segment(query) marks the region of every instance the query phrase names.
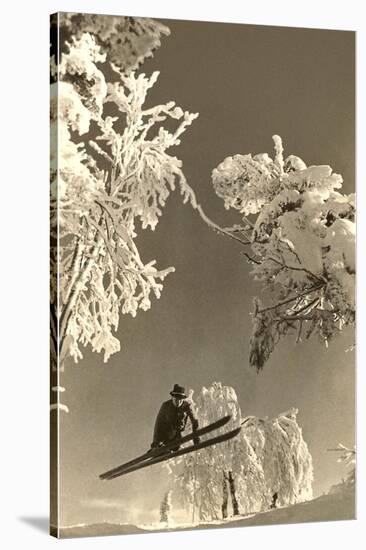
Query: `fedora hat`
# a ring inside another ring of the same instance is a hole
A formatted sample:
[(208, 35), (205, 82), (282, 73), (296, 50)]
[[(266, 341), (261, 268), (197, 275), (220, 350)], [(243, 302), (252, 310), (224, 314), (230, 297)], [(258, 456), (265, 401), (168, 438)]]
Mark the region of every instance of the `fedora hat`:
[(186, 398), (185, 389), (185, 388), (177, 384), (175, 384), (172, 391), (170, 393), (171, 396), (175, 396), (183, 398)]

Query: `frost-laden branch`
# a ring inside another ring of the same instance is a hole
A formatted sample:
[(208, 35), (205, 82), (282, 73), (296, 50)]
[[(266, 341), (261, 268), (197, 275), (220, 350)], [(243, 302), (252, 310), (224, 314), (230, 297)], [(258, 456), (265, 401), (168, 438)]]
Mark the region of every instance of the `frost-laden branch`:
[[(148, 91), (157, 81), (158, 71), (149, 76), (121, 70), (121, 64), (113, 66), (119, 82), (107, 83), (103, 69), (110, 52), (105, 45), (105, 37), (99, 40), (87, 32), (77, 32), (63, 52), (60, 65), (56, 69), (58, 82), (52, 86), (51, 103), (51, 127), (55, 132), (58, 125), (58, 140), (59, 158), (55, 150), (51, 155), (51, 236), (55, 244), (59, 236), (59, 247), (55, 245), (51, 251), (51, 269), (60, 274), (59, 289), (53, 288), (51, 292), (52, 338), (55, 356), (58, 340), (60, 356), (64, 358), (71, 355), (75, 361), (82, 358), (81, 347), (90, 345), (93, 351), (104, 352), (104, 361), (120, 349), (120, 343), (114, 334), (118, 327), (121, 313), (135, 316), (138, 310), (149, 310), (152, 297), (160, 298), (164, 279), (175, 268), (157, 269), (155, 260), (143, 261), (136, 245), (136, 219), (140, 219), (143, 229), (156, 227), (169, 194), (178, 186), (185, 202), (194, 203), (194, 194), (186, 182), (179, 159), (168, 154), (168, 149), (179, 144), (181, 136), (198, 115), (183, 111), (172, 102), (144, 110), (144, 105)], [(112, 104), (118, 115), (113, 117), (105, 115), (106, 104)], [(79, 23), (73, 15), (63, 23), (72, 28)], [(164, 121), (176, 122), (175, 130), (169, 131), (164, 128)], [(153, 25), (147, 21), (137, 21), (136, 25)], [(115, 33), (115, 20), (113, 24), (107, 33)], [(94, 20), (88, 19), (87, 24), (91, 26)]]
[(275, 155), (273, 160), (268, 154), (248, 155), (236, 155), (225, 159), (211, 174), (215, 191), (224, 201), (225, 207), (237, 209), (242, 217), (242, 223), (229, 228), (220, 228), (205, 215), (200, 206), (198, 211), (202, 219), (216, 231), (252, 249), (242, 253), (253, 267), (251, 274), (255, 280), (262, 283), (264, 292), (270, 297), (270, 305), (263, 307), (260, 300), (256, 297), (253, 315), (253, 331), (250, 344), (250, 364), (258, 370), (264, 366), (281, 337), (287, 334), (295, 334), (298, 341), (316, 334), (325, 344), (346, 326), (355, 322), (355, 195), (343, 195), (338, 191), (342, 186), (342, 176), (333, 173), (329, 166), (306, 166), (302, 159), (291, 154), (284, 161), (282, 142), (280, 136), (274, 136)]
[(161, 36), (169, 36), (170, 30), (163, 24), (155, 20), (148, 18), (128, 17), (120, 16), (72, 13), (59, 13), (59, 23), (63, 32), (68, 38), (75, 37), (78, 41), (86, 32), (91, 35), (103, 52), (107, 54), (109, 62), (115, 64), (125, 72), (138, 69), (146, 58), (152, 57), (153, 53), (161, 44)]

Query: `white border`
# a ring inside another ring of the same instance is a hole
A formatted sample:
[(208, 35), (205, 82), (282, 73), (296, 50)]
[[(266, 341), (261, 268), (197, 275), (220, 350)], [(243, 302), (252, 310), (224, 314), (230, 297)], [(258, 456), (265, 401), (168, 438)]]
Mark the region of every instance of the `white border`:
[[(142, 548), (146, 545), (160, 548), (185, 548), (190, 545), (241, 546), (260, 548), (304, 549), (310, 546), (333, 548), (359, 547), (365, 534), (365, 465), (359, 472), (359, 521), (198, 532), (101, 538), (77, 539), (59, 542), (19, 518), (48, 518), (48, 212), (48, 16), (53, 11), (78, 11), (197, 20), (237, 22), (258, 24), (356, 30), (358, 34), (358, 121), (366, 121), (364, 104), (365, 30), (362, 14), (362, 2), (355, 0), (340, 1), (306, 0), (301, 3), (283, 0), (246, 2), (230, 1), (211, 3), (186, 0), (182, 2), (162, 1), (78, 0), (38, 2), (24, 2), (13, 0), (2, 7), (1, 55), (2, 83), (0, 90), (2, 111), (0, 128), (3, 150), (1, 172), (1, 299), (0, 303), (2, 367), (0, 406), (2, 410), (1, 451), (1, 539), (5, 548), (23, 546), (41, 549), (67, 543), (67, 548), (88, 547)], [(361, 387), (365, 388), (364, 344), (360, 335), (365, 323), (362, 301), (364, 294), (361, 282), (365, 280), (364, 261), (360, 252), (358, 258), (358, 323), (359, 327), (358, 374), (358, 442), (359, 464), (365, 463), (364, 438), (365, 399), (361, 398)], [(358, 123), (358, 212), (365, 208), (364, 175), (365, 129)], [(358, 242), (365, 236), (365, 214), (358, 219)]]

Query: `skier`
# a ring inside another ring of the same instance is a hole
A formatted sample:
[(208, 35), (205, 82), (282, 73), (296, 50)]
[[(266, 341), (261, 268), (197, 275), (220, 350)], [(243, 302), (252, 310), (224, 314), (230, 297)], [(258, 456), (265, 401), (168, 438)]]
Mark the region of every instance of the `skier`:
[[(237, 436), (241, 429), (241, 426), (224, 433), (211, 437), (200, 443), (200, 435), (209, 434), (227, 424), (232, 417), (227, 415), (199, 429), (197, 420), (191, 405), (187, 402), (184, 388), (176, 384), (171, 393), (172, 399), (163, 403), (156, 420), (154, 432), (154, 439), (150, 449), (146, 452), (126, 462), (99, 475), (100, 479), (110, 480), (157, 463), (167, 460), (171, 457), (187, 454), (197, 450), (221, 443)], [(182, 436), (189, 416), (192, 427), (192, 432)], [(194, 444), (180, 449), (181, 444), (193, 440)]]
[[(173, 440), (181, 438), (181, 434), (185, 429), (188, 416), (194, 433), (198, 428), (198, 421), (190, 403), (186, 402), (185, 388), (175, 383), (173, 390), (170, 393), (171, 399), (166, 401), (162, 404), (156, 419), (155, 424), (152, 444), (150, 448), (157, 448)], [(200, 440), (198, 436), (193, 439), (195, 444), (199, 444)], [(172, 451), (178, 450), (180, 446), (179, 443)]]

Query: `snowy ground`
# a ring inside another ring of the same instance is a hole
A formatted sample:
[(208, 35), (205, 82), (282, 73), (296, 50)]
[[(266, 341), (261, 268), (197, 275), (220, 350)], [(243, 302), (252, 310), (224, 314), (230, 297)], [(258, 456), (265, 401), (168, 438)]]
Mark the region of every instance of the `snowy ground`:
[(206, 523), (178, 525), (173, 525), (168, 528), (163, 528), (161, 523), (140, 526), (103, 523), (91, 525), (79, 525), (61, 528), (61, 538), (126, 534), (143, 533), (154, 531), (206, 529), (229, 527), (239, 527), (261, 525), (267, 525), (325, 521), (348, 520), (355, 519), (355, 492), (353, 487), (341, 486), (338, 491), (331, 494), (321, 496), (316, 499), (285, 508), (281, 508), (260, 513), (218, 521)]

